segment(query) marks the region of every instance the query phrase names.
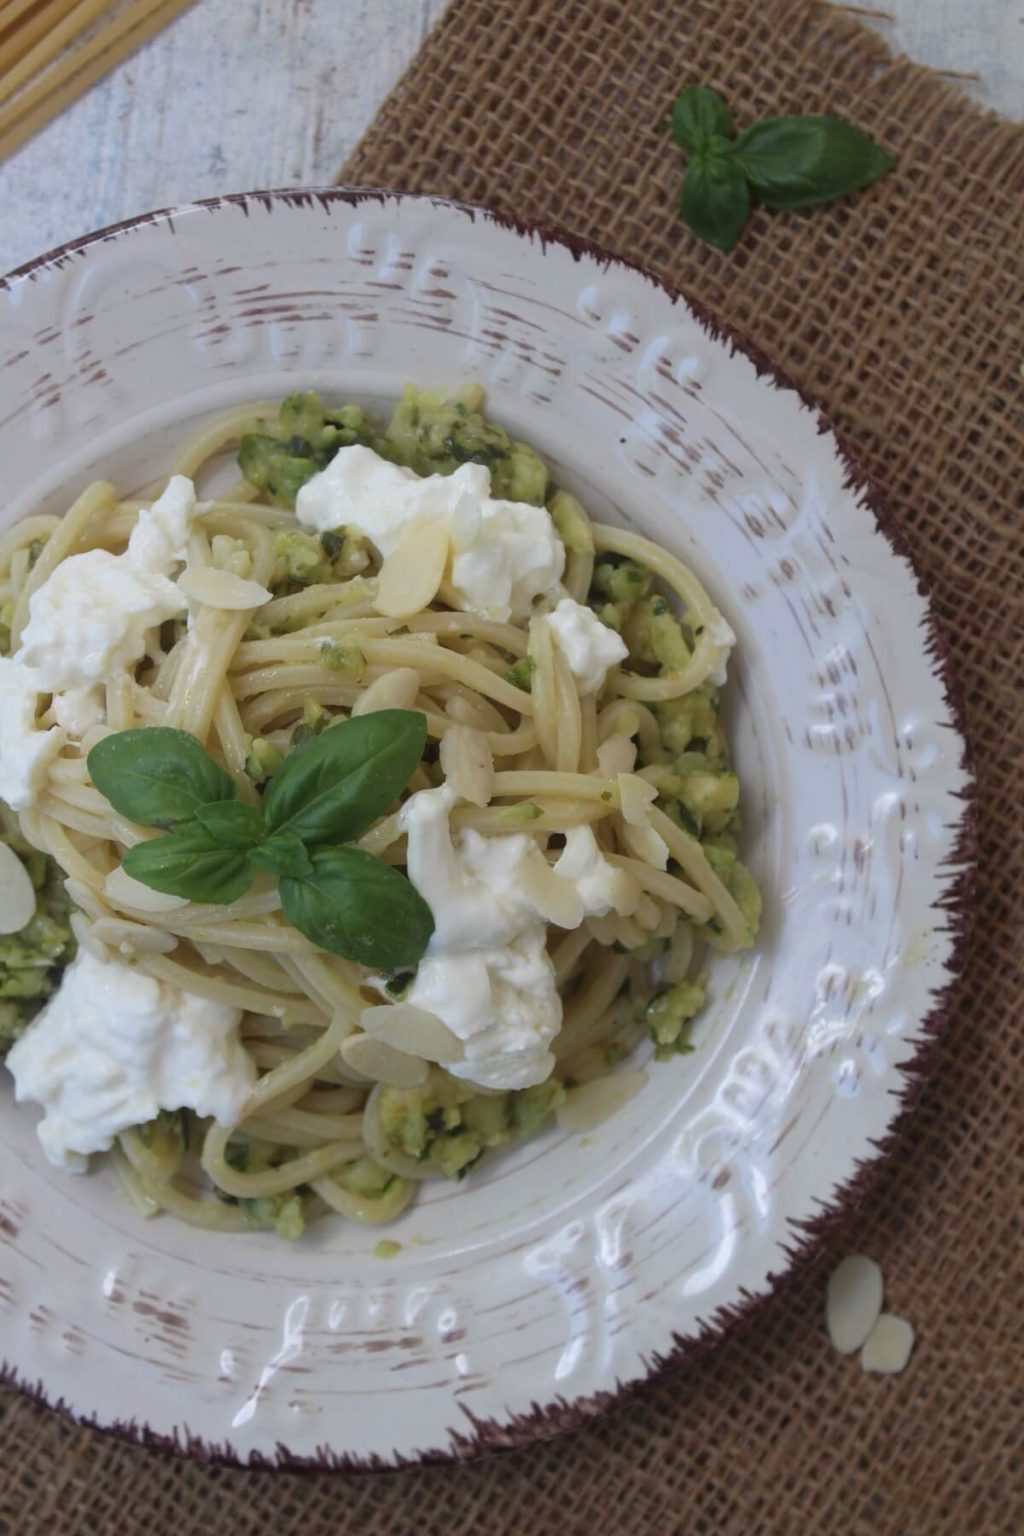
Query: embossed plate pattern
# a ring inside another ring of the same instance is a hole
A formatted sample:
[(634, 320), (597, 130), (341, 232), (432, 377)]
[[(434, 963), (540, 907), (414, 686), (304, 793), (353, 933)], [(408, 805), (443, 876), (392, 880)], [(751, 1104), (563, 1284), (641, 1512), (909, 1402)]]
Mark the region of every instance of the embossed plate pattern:
[(0, 444), (6, 469), (4, 520), (63, 505), (88, 476), (101, 472), (127, 487), (152, 478), (181, 434), (223, 407), (301, 386), (383, 404), (407, 382), (484, 382), (493, 414), (540, 449), (597, 516), (634, 525), (693, 563), (740, 636), (730, 680), (730, 719), (745, 791), (746, 851), (768, 898), (762, 939), (752, 956), (718, 963), (697, 1053), (653, 1068), (642, 1094), (590, 1137), (547, 1136), (478, 1178), (434, 1190), (392, 1230), (403, 1249), (387, 1264), (371, 1256), (379, 1232), (332, 1222), (295, 1246), (261, 1233), (238, 1239), (135, 1216), (104, 1171), (76, 1180), (48, 1168), (34, 1139), (34, 1113), (5, 1097), (0, 1132), (0, 1315), (8, 1374), (84, 1419), (241, 1461), (383, 1463), (467, 1453), (558, 1428), (712, 1336), (749, 1300), (767, 1294), (812, 1225), (848, 1198), (851, 1183), (892, 1131), (953, 977), (957, 946), (946, 908), (964, 895), (968, 777), (941, 637), (877, 497), (814, 410), (747, 349), (645, 275), (606, 257), (476, 211), (416, 198), (335, 191), (233, 198), (153, 216), (84, 240), (13, 275), (0, 291)]

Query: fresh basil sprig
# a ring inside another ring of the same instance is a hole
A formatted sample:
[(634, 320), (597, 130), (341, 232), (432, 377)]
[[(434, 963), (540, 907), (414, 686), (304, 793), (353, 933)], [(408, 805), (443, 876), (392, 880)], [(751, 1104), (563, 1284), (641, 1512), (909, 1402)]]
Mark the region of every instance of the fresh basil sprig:
[(140, 825), (166, 827), (190, 818), (201, 806), (237, 799), (237, 788), (230, 775), (210, 758), (196, 738), (187, 733), (164, 727), (151, 727), (120, 732), (109, 736), (89, 753), (88, 766), (95, 786), (125, 818)]
[(290, 754), (270, 781), (262, 799), (262, 812), (268, 834), (293, 833), (306, 845), (349, 841), (391, 807), (420, 761), (426, 738), (425, 717), (419, 713), (392, 710), (373, 713), (339, 725)]
[(684, 90), (673, 105), (672, 114), (673, 133), (680, 146), (699, 156), (706, 152), (713, 137), (730, 140), (734, 132), (730, 114), (722, 96), (707, 86), (690, 86)]
[(750, 194), (770, 208), (799, 208), (830, 201), (869, 185), (894, 167), (896, 159), (847, 121), (831, 116), (788, 116), (766, 119), (735, 135), (728, 109), (719, 94), (706, 86), (692, 86), (683, 91), (672, 108), (672, 130), (678, 144), (692, 156), (679, 196), (681, 216), (702, 239), (726, 252), (734, 247), (748, 218)]
[[(396, 965), (414, 965), (423, 954), (434, 928), (431, 911), (412, 886), (389, 866), (359, 848), (323, 846), (311, 850), (312, 871), (301, 877), (280, 877), (279, 888), (284, 914), (295, 927), (313, 938), (320, 946), (370, 967), (395, 969), (399, 943), (405, 958)], [(416, 900), (398, 909), (395, 902), (395, 886), (404, 887)]]
[(312, 871), (312, 861), (305, 845), (295, 833), (279, 832), (268, 837), (250, 852), (250, 863), (279, 877), (284, 876), (300, 877)]
[(749, 199), (747, 181), (743, 171), (734, 158), (712, 154), (704, 157), (695, 157), (685, 176), (680, 197), (680, 210), (683, 218), (702, 239), (725, 252), (731, 250), (738, 240), (749, 216)]
[(150, 888), (201, 903), (228, 905), (246, 893), (258, 868), (277, 876), (285, 917), (319, 947), (366, 965), (392, 970), (417, 964), (434, 929), (430, 909), (406, 877), (361, 849), (335, 846), (357, 836), (397, 800), (420, 761), (426, 739), (426, 721), (422, 713), (392, 709), (346, 721), (295, 749), (271, 780), (259, 809), (240, 802), (235, 782), (188, 733), (158, 726), (111, 734), (90, 751), (87, 764), (94, 783), (120, 815), (136, 823), (170, 830), (125, 852), (124, 871)]
[(252, 884), (253, 873), (245, 853), (228, 849), (196, 819), (181, 824), (162, 836), (139, 844), (127, 851), (123, 859), (123, 868), (134, 879), (155, 890), (203, 903), (227, 905), (241, 898)]

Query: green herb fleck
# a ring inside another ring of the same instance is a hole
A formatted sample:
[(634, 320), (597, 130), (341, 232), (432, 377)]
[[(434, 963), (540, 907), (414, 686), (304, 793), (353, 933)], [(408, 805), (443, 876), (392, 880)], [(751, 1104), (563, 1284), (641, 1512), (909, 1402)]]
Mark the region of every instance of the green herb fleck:
[(532, 685), (532, 679), (536, 669), (536, 664), (533, 658), (527, 654), (505, 672), (505, 680), (512, 685), (524, 691), (531, 691)]

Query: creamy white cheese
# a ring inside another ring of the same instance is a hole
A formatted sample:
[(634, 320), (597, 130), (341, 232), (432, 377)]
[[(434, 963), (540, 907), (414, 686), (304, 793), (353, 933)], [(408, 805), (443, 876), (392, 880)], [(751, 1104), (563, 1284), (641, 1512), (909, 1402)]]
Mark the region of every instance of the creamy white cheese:
[[(32, 595), (20, 646), (14, 658), (0, 658), (0, 795), (15, 811), (30, 807), (44, 787), (49, 765), (69, 736), (78, 739), (104, 718), (104, 683), (135, 664), (144, 653), (148, 631), (186, 609), (186, 598), (167, 574), (185, 556), (190, 524), (197, 510), (194, 486), (185, 476), (173, 476), (160, 499), (140, 513), (125, 553), (119, 556), (99, 549), (65, 559)], [(35, 725), (40, 694), (52, 693), (53, 728), (43, 730)]]
[(186, 558), (188, 538), (192, 522), (198, 510), (194, 485), (190, 478), (174, 474), (160, 497), (150, 507), (141, 510), (131, 534), (126, 555), (138, 568), (166, 574), (174, 564)]
[[(549, 1047), (561, 1024), (562, 1010), (553, 967), (546, 950), (547, 925), (525, 891), (529, 864), (546, 877), (551, 873), (537, 843), (525, 833), (488, 838), (469, 828), (452, 836), (449, 817), (458, 797), (448, 786), (412, 795), (400, 814), (408, 842), (407, 867), (410, 880), (429, 905), (435, 920), (435, 933), (404, 1000), (436, 1015), (464, 1042), (464, 1060), (447, 1067), (452, 1074), (493, 1089), (523, 1088), (544, 1081), (555, 1064)], [(575, 926), (587, 915), (606, 915), (621, 898), (622, 876), (604, 857), (589, 826), (572, 829), (553, 871), (580, 897)]]
[(61, 749), (66, 739), (66, 731), (57, 727), (46, 730), (36, 727), (36, 717), (39, 700), (39, 684), (31, 671), (12, 658), (0, 658), (0, 798), (16, 811), (27, 808), (34, 802), (45, 783), (50, 763)]
[(327, 467), (299, 489), (296, 514), (303, 526), (323, 533), (346, 525), (356, 528), (370, 540), (385, 559), (396, 550), (408, 525), (421, 520), (440, 523), (449, 534), (451, 549), (450, 586), (460, 608), (502, 620), (526, 618), (536, 597), (555, 588), (563, 572), (566, 554), (545, 508), (490, 497), (491, 473), (484, 465), (464, 464), (451, 475), (421, 477), (406, 468), (392, 464), (364, 446), (343, 447)]
[(519, 876), (524, 860), (544, 861), (535, 840), (525, 834), (489, 838), (469, 828), (452, 837), (448, 815), (458, 800), (454, 791), (448, 786), (411, 795), (399, 818), (408, 838), (407, 871), (412, 882), (431, 908), (435, 924), (430, 953), (483, 949), (504, 943), (535, 914), (522, 892)]
[(57, 723), (74, 739), (80, 739), (95, 725), (103, 722), (105, 718), (105, 692), (102, 684), (97, 683), (86, 687), (70, 689), (54, 695), (52, 702), (53, 715)]
[(448, 1072), (478, 1085), (497, 1090), (524, 1088), (546, 1080), (555, 1064), (549, 1046), (562, 1022), (562, 1009), (546, 944), (544, 924), (532, 923), (502, 946), (456, 954), (427, 955), (420, 963), (413, 986), (405, 996), (408, 1001), (438, 1016), (464, 1043), (464, 1060), (447, 1065)]
[(38, 1102), (46, 1113), (36, 1129), (47, 1158), (58, 1167), (83, 1172), (88, 1154), (109, 1149), (120, 1130), (152, 1119), (161, 1109), (190, 1108), (227, 1126), (237, 1123), (256, 1077), (254, 1064), (238, 1038), (241, 1010), (185, 993), (117, 961), (103, 960), (83, 949), (65, 973), (60, 989), (7, 1054), (7, 1065), (15, 1078), (16, 1100)]
[(565, 657), (583, 694), (597, 693), (603, 687), (608, 670), (628, 657), (628, 647), (619, 634), (601, 622), (592, 609), (570, 598), (562, 598), (547, 618), (556, 644)]
[(186, 600), (167, 573), (184, 556), (189, 524), (196, 507), (194, 486), (185, 477), (175, 476), (160, 499), (141, 513), (124, 554), (118, 555), (98, 549), (64, 559), (30, 598), (29, 616), (15, 660), (35, 670), (39, 688), (49, 692), (86, 688), (131, 667), (144, 655), (147, 632), (183, 612)]
[(726, 683), (727, 665), (732, 650), (736, 643), (736, 635), (722, 614), (716, 611), (716, 616), (712, 624), (710, 634), (715, 646), (715, 659), (708, 679), (716, 686), (722, 686)]
[(621, 875), (602, 853), (590, 826), (582, 825), (568, 830), (565, 834), (565, 847), (554, 866), (554, 872), (571, 883), (576, 888), (588, 916), (604, 916), (621, 906)]

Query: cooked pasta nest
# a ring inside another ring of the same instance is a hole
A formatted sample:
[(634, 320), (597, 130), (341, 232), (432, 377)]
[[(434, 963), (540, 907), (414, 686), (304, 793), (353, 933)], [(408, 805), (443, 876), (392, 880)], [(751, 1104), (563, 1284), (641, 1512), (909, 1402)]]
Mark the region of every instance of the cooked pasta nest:
[[(592, 522), (576, 498), (554, 488), (541, 458), (484, 418), (478, 389), (447, 396), (409, 391), (382, 432), (358, 406), (327, 412), (313, 395), (242, 408), (217, 421), (184, 446), (169, 471), (194, 477), (202, 494), (241, 440), (252, 477), (208, 499), (192, 530), (188, 554), (193, 595), (214, 594), (225, 574), (269, 586), (273, 599), (254, 615), (196, 600), (191, 625), (164, 624), (134, 674), (106, 686), (106, 731), (167, 724), (195, 734), (254, 804), (261, 780), (296, 742), (353, 713), (387, 705), (424, 712), (429, 745), (408, 792), (450, 781), (462, 795), (452, 825), (492, 835), (527, 831), (553, 860), (567, 831), (590, 824), (604, 853), (639, 889), (633, 916), (590, 918), (572, 932), (550, 927), (549, 945), (564, 1010), (551, 1080), (521, 1092), (484, 1092), (430, 1064), (423, 1082), (404, 1087), (373, 1080), (375, 1055), (358, 1045), (362, 1012), (383, 1000), (357, 965), (317, 949), (283, 919), (275, 885), (267, 878), (231, 907), (190, 904), (169, 912), (139, 912), (112, 899), (106, 880), (138, 835), (91, 785), (85, 760), (97, 731), (61, 752), (41, 800), (19, 818), (24, 839), (53, 859), (66, 879), (78, 942), (125, 954), (156, 979), (244, 1010), (243, 1038), (260, 1074), (241, 1123), (231, 1130), (177, 1111), (122, 1133), (111, 1157), (140, 1208), (226, 1231), (269, 1226), (290, 1237), (325, 1210), (371, 1224), (396, 1218), (426, 1176), (462, 1176), (484, 1159), (538, 1131), (554, 1111), (571, 1127), (610, 1111), (634, 1089), (615, 1069), (652, 1037), (659, 1059), (690, 1050), (691, 1020), (705, 1003), (708, 957), (753, 943), (761, 904), (755, 883), (737, 856), (740, 802), (713, 682), (719, 614), (691, 569), (638, 533)], [(446, 472), (470, 458), (491, 465), (497, 493), (547, 504), (567, 550), (564, 589), (624, 636), (631, 654), (596, 696), (582, 694), (540, 615), (516, 625), (452, 609), (443, 586), (426, 606), (399, 621), (377, 611), (380, 560), (351, 530), (320, 540), (302, 531), (288, 502), (338, 422), (346, 433), (420, 472)], [(32, 516), (8, 531), (0, 545), (0, 597), (7, 649), (15, 647), (32, 593), (66, 557), (94, 548), (122, 552), (145, 499), (124, 499), (104, 480), (88, 486), (64, 516)], [(401, 868), (406, 847), (395, 809), (363, 834), (361, 847)], [(287, 433), (287, 411), (301, 413), (307, 436)], [(405, 1045), (415, 1055), (415, 1019)]]

